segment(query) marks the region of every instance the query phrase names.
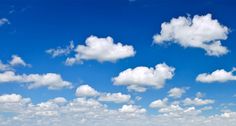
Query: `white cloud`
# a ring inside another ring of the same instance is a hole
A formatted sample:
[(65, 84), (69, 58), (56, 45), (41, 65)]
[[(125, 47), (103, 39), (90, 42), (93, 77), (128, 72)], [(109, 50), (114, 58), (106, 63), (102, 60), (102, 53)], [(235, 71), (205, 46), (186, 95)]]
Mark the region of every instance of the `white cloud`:
[(179, 98), (186, 92), (184, 88), (175, 88), (177, 87), (173, 88), (168, 91), (169, 95), (167, 96), (175, 98)]
[(12, 55), (12, 60), (8, 63), (12, 66), (16, 66), (20, 65), (24, 66), (28, 66), (30, 65), (26, 64), (24, 60), (20, 57), (16, 55)]
[(234, 69), (228, 72), (223, 69), (220, 69), (213, 72), (209, 74), (210, 73), (204, 73), (200, 74), (196, 77), (196, 81), (202, 82), (205, 83), (220, 82), (224, 82), (234, 80), (236, 80), (236, 75), (233, 75), (233, 72), (235, 72), (235, 68), (232, 68)]
[(183, 101), (184, 105), (193, 105), (200, 106), (204, 105), (213, 104), (215, 101), (211, 99), (206, 99), (204, 100), (199, 98), (189, 99), (191, 98), (187, 98)]
[(113, 39), (110, 37), (103, 38), (99, 38), (95, 36), (91, 36), (87, 38), (85, 42), (86, 45), (78, 45), (76, 49), (75, 48), (76, 54), (74, 57), (68, 58), (67, 57), (66, 63), (67, 65), (71, 65), (75, 63), (79, 63), (85, 60), (96, 60), (100, 62), (104, 62), (106, 61), (111, 62), (115, 62), (120, 59), (125, 59), (123, 58), (131, 57), (135, 55), (135, 52), (133, 46), (127, 45), (123, 45), (122, 43), (118, 42), (119, 43), (114, 43)]
[(72, 86), (70, 82), (66, 81), (64, 81), (61, 77), (61, 75), (53, 73), (39, 74), (33, 74), (25, 75), (27, 74), (20, 75), (16, 75), (15, 72), (11, 71), (6, 71), (2, 73), (0, 73), (0, 83), (8, 83), (12, 82), (21, 83), (28, 83), (28, 87), (29, 89), (43, 87), (48, 87), (48, 89), (54, 89), (67, 88), (71, 88)]
[(142, 108), (138, 107), (140, 106), (130, 105), (123, 105), (122, 108), (119, 109), (120, 112), (125, 113), (145, 113), (146, 111), (146, 109)]
[(1, 18), (0, 21), (0, 26), (2, 26), (6, 24), (10, 24), (9, 20), (5, 18)]
[(99, 98), (98, 100), (101, 101), (107, 102), (122, 103), (129, 102), (131, 97), (130, 95), (123, 94), (119, 92), (120, 93), (110, 93), (102, 94)]
[(74, 45), (73, 41), (70, 41), (70, 45), (69, 45), (65, 48), (58, 47), (55, 49), (50, 49), (46, 50), (46, 53), (50, 54), (52, 57), (56, 57), (65, 55), (65, 56), (69, 54), (73, 51), (74, 47)]
[(164, 98), (163, 100), (159, 99), (154, 101), (150, 103), (149, 107), (152, 108), (163, 108), (167, 106), (168, 98)]
[(76, 90), (76, 96), (81, 97), (87, 97), (88, 96), (89, 97), (94, 96), (98, 96), (99, 94), (100, 93), (88, 85), (83, 85), (79, 86)]
[(0, 95), (0, 103), (17, 103), (21, 102), (23, 98), (22, 97), (21, 95), (13, 94), (3, 94), (5, 95)]
[(12, 59), (10, 60), (8, 64), (3, 63), (0, 59), (0, 71), (14, 70), (14, 67), (17, 66), (31, 66), (31, 65), (26, 63), (22, 58), (16, 55), (12, 55)]
[(166, 80), (172, 79), (173, 75), (174, 77), (174, 72), (175, 68), (169, 66), (164, 63), (160, 64), (158, 64), (153, 68), (144, 67), (144, 66), (137, 67), (133, 69), (130, 68), (120, 73), (119, 74), (117, 77), (115, 77), (112, 79), (115, 85), (127, 85), (129, 90), (133, 90), (138, 92), (142, 92), (146, 91), (146, 88), (149, 87), (154, 87), (158, 89), (163, 87), (165, 83)]
[(171, 42), (179, 44), (185, 48), (189, 47), (200, 48), (205, 50), (207, 54), (207, 55), (214, 56), (220, 56), (225, 54), (229, 52), (227, 48), (221, 44), (221, 40), (226, 40), (228, 36), (229, 30), (226, 26), (224, 26), (217, 21), (219, 20), (213, 19), (211, 14), (206, 14), (208, 15), (201, 15), (203, 16), (195, 15), (192, 19), (189, 17), (180, 17), (171, 19), (171, 21), (162, 23), (161, 27), (161, 31), (160, 34), (156, 34), (153, 38), (155, 43), (160, 44), (167, 42)]

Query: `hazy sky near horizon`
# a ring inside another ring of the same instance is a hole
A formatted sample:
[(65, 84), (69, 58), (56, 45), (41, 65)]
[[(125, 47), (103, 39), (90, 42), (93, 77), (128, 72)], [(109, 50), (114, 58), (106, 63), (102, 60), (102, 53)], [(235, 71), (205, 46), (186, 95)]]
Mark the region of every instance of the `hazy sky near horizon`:
[(218, 126), (222, 125), (233, 126), (236, 122), (236, 43), (236, 23), (236, 16), (234, 16), (236, 2), (232, 0), (204, 1), (162, 0), (53, 0), (2, 0), (0, 4), (0, 106), (0, 126), (25, 125), (53, 125), (58, 126), (62, 125), (106, 126), (131, 125), (144, 126), (171, 126), (176, 125), (187, 126), (191, 125), (195, 126)]

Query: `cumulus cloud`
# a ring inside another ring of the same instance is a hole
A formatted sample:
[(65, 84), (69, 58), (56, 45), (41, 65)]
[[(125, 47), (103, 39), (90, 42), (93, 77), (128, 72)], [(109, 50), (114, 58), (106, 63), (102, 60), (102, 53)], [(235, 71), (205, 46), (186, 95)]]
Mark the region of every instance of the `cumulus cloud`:
[(123, 94), (119, 92), (117, 93), (111, 93), (99, 92), (90, 86), (88, 85), (81, 85), (76, 89), (76, 93), (75, 93), (77, 97), (98, 97), (98, 101), (105, 102), (121, 103), (125, 103), (130, 101), (131, 96), (129, 95)]
[(229, 52), (227, 48), (221, 44), (221, 40), (226, 40), (228, 36), (229, 30), (227, 27), (219, 23), (218, 19), (213, 19), (211, 14), (206, 14), (208, 15), (201, 15), (203, 16), (197, 15), (193, 16), (193, 18), (179, 16), (181, 17), (171, 19), (171, 21), (162, 23), (161, 27), (161, 31), (160, 34), (157, 34), (153, 36), (154, 42), (157, 44), (161, 44), (167, 42), (171, 42), (179, 44), (185, 48), (189, 47), (200, 48), (205, 50), (207, 55), (212, 56), (220, 56), (225, 54)]
[(84, 97), (90, 96), (88, 97), (94, 96), (98, 96), (99, 94), (100, 93), (93, 88), (88, 85), (82, 85), (80, 86), (76, 89), (76, 96), (81, 97), (81, 96)]
[(186, 92), (185, 88), (179, 88), (175, 87), (175, 88), (170, 89), (168, 92), (169, 95), (167, 96), (175, 98), (179, 98)]
[(150, 103), (149, 107), (152, 108), (163, 108), (167, 106), (168, 98), (164, 98), (163, 100), (159, 99), (154, 101)]
[(211, 73), (204, 73), (200, 74), (196, 77), (196, 81), (197, 81), (204, 83), (222, 82), (220, 83), (228, 81), (236, 80), (236, 75), (233, 75), (233, 71), (234, 73), (236, 69), (234, 68), (230, 71), (228, 71), (228, 72), (223, 69), (220, 69), (215, 71)]
[(135, 55), (135, 52), (133, 46), (129, 45), (123, 45), (123, 44), (119, 42), (115, 43), (113, 39), (110, 37), (109, 36), (105, 38), (99, 38), (96, 36), (91, 36), (87, 38), (85, 42), (85, 45), (78, 45), (76, 49), (75, 48), (76, 55), (73, 57), (67, 58), (66, 63), (68, 65), (72, 65), (75, 63), (80, 63), (85, 60), (96, 60), (100, 62), (104, 62), (106, 61), (111, 62), (115, 62), (120, 59), (125, 59), (123, 58), (131, 57)]
[(154, 87), (158, 89), (163, 87), (165, 83), (166, 80), (172, 79), (172, 78), (174, 75), (175, 68), (169, 66), (164, 63), (160, 64), (156, 64), (155, 68), (150, 68), (142, 66), (137, 67), (133, 69), (130, 68), (126, 70), (121, 72), (117, 77), (115, 77), (112, 79), (114, 84), (117, 85), (127, 85), (129, 90), (133, 90), (138, 92), (142, 92), (146, 91), (146, 88), (149, 87)]
[(100, 96), (98, 100), (100, 101), (109, 102), (120, 103), (124, 103), (130, 101), (131, 96), (129, 95), (123, 94), (119, 92), (120, 93), (107, 93)]
[(53, 58), (56, 57), (65, 55), (63, 56), (65, 56), (71, 53), (74, 49), (74, 45), (73, 41), (70, 41), (70, 45), (68, 45), (68, 46), (64, 48), (58, 47), (55, 49), (50, 49), (46, 50), (46, 53), (50, 54)]
[(10, 21), (9, 20), (5, 18), (1, 18), (0, 21), (0, 26), (2, 26), (6, 24), (10, 24)]
[(12, 82), (21, 83), (27, 83), (29, 89), (43, 87), (48, 87), (48, 89), (56, 89), (67, 88), (71, 88), (72, 86), (73, 85), (69, 82), (62, 79), (61, 75), (53, 73), (39, 74), (31, 74), (25, 75), (27, 74), (19, 75), (15, 74), (15, 72), (11, 71), (6, 71), (2, 73), (0, 73), (0, 83), (14, 83)]
[(204, 100), (199, 98), (189, 99), (191, 98), (187, 98), (183, 101), (184, 105), (193, 105), (200, 106), (204, 105), (213, 104), (215, 101), (211, 99), (206, 99)]
[(132, 114), (141, 113), (145, 113), (146, 111), (146, 109), (142, 108), (138, 107), (140, 106), (130, 105), (123, 105), (122, 108), (119, 109), (120, 112), (125, 113), (134, 113)]

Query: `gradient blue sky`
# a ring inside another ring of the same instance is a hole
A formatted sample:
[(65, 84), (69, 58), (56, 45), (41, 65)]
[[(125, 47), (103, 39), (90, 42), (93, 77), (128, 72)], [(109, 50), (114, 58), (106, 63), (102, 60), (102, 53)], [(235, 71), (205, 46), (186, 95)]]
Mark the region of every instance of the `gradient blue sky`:
[[(236, 2), (232, 0), (219, 0), (215, 1), (207, 0), (180, 0), (176, 1), (172, 0), (137, 0), (133, 1), (123, 0), (55, 0), (50, 1), (46, 0), (4, 0), (0, 2), (0, 18), (7, 18), (11, 23), (0, 27), (0, 58), (2, 62), (7, 63), (13, 54), (17, 54), (27, 63), (31, 64), (31, 67), (19, 67), (15, 68), (17, 74), (31, 74), (56, 73), (60, 74), (64, 80), (72, 82), (74, 88), (70, 89), (50, 90), (44, 87), (33, 89), (27, 89), (24, 84), (0, 83), (0, 94), (19, 94), (25, 97), (30, 97), (33, 103), (36, 104), (57, 97), (63, 97), (69, 100), (76, 98), (75, 91), (78, 86), (84, 84), (88, 84), (99, 92), (121, 92), (125, 94), (130, 94), (133, 98), (140, 95), (143, 99), (135, 103), (147, 109), (151, 114), (156, 112), (148, 107), (151, 102), (157, 99), (161, 99), (167, 96), (170, 89), (176, 87), (190, 87), (182, 97), (194, 98), (196, 93), (200, 92), (204, 93), (206, 98), (216, 100), (212, 107), (216, 107), (209, 112), (216, 113), (223, 109), (222, 103), (236, 103), (236, 97), (232, 97), (236, 94), (236, 86), (235, 81), (229, 81), (222, 83), (215, 82), (208, 84), (198, 82), (194, 79), (201, 73), (210, 73), (218, 69), (223, 69), (229, 71), (236, 66), (236, 62), (235, 58), (236, 54), (236, 35), (235, 31), (236, 27), (236, 16), (233, 15), (236, 11)], [(230, 30), (227, 39), (222, 41), (222, 45), (226, 47), (231, 51), (225, 55), (219, 57), (206, 55), (204, 50), (197, 48), (184, 48), (177, 44), (168, 44), (162, 45), (154, 44), (152, 36), (160, 33), (162, 22), (168, 22), (173, 18), (181, 16), (205, 15), (209, 13), (212, 14), (212, 18), (218, 20), (220, 24), (227, 26)], [(119, 60), (115, 63), (107, 62), (100, 62), (93, 60), (86, 61), (82, 64), (78, 64), (71, 66), (66, 66), (64, 63), (66, 57), (59, 57), (53, 58), (48, 54), (45, 51), (51, 48), (66, 47), (72, 39), (75, 45), (79, 44), (84, 45), (85, 39), (92, 35), (94, 35), (101, 38), (111, 36), (115, 42), (119, 42), (133, 46), (136, 52), (135, 56)], [(134, 68), (138, 66), (154, 67), (158, 63), (165, 63), (176, 68), (175, 75), (171, 80), (166, 81), (165, 86), (160, 89), (149, 88), (146, 92), (140, 93), (128, 91), (125, 86), (115, 86), (112, 82), (112, 77), (118, 76), (119, 73), (129, 68)], [(121, 104), (111, 104), (109, 108), (118, 108), (122, 106)], [(236, 111), (236, 105), (226, 107), (228, 109)]]

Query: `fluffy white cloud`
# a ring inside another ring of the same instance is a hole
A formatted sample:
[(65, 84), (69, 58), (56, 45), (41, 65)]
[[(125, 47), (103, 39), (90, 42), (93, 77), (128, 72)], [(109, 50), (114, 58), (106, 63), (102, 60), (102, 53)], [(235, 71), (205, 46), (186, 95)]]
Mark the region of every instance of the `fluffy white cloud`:
[(127, 85), (128, 87), (128, 89), (133, 90), (138, 92), (142, 92), (146, 90), (146, 87), (150, 87), (161, 88), (164, 86), (166, 80), (172, 79), (173, 75), (174, 77), (174, 72), (175, 68), (169, 66), (164, 63), (160, 64), (158, 64), (153, 68), (144, 67), (144, 66), (137, 67), (133, 69), (130, 68), (120, 73), (119, 74), (117, 77), (115, 77), (112, 79), (115, 85)]
[(5, 18), (1, 18), (0, 21), (0, 26), (7, 24), (10, 24), (9, 20)]
[(99, 38), (95, 36), (91, 36), (87, 38), (85, 42), (86, 45), (78, 45), (76, 49), (75, 50), (77, 54), (76, 53), (75, 57), (67, 58), (66, 63), (67, 65), (71, 65), (75, 63), (81, 62), (84, 60), (98, 60), (99, 62), (103, 62), (107, 61), (110, 62), (114, 62), (120, 59), (125, 59), (123, 58), (131, 57), (135, 55), (135, 52), (133, 46), (127, 45), (123, 45), (122, 43), (118, 42), (119, 43), (114, 43), (113, 39), (110, 37), (103, 38)]
[(184, 105), (193, 105), (200, 106), (204, 105), (213, 104), (215, 101), (211, 99), (206, 99), (204, 100), (199, 98), (189, 99), (191, 98), (187, 98), (183, 101)]
[(233, 76), (233, 71), (234, 73), (236, 69), (234, 67), (233, 70), (232, 70), (228, 72), (223, 69), (217, 70), (209, 74), (210, 73), (204, 73), (200, 74), (196, 77), (196, 81), (202, 82), (205, 83), (220, 82), (224, 82), (234, 80), (236, 80), (236, 76), (234, 74)]
[(0, 103), (17, 103), (21, 102), (23, 98), (22, 97), (21, 95), (13, 94), (3, 94), (5, 95), (0, 95)]
[(100, 93), (88, 85), (83, 85), (79, 86), (76, 90), (76, 96), (81, 97), (91, 96), (89, 97), (93, 96), (98, 96), (99, 94)]
[(167, 96), (175, 98), (179, 98), (186, 92), (184, 88), (175, 88), (177, 87), (170, 89), (168, 92), (169, 95)]
[(123, 105), (122, 108), (119, 109), (120, 112), (125, 113), (145, 113), (146, 111), (146, 109), (142, 108), (138, 107), (140, 106), (130, 105)]
[(50, 49), (46, 50), (46, 53), (50, 54), (52, 57), (56, 57), (65, 55), (65, 56), (69, 54), (73, 51), (74, 47), (74, 45), (73, 41), (71, 41), (69, 46), (68, 46), (65, 48), (58, 47), (55, 49)]
[(129, 95), (123, 94), (119, 92), (120, 93), (110, 93), (102, 94), (99, 98), (98, 100), (100, 101), (109, 102), (120, 103), (124, 103), (130, 101), (131, 96)]
[(70, 88), (72, 87), (71, 83), (62, 79), (61, 75), (53, 73), (39, 74), (33, 74), (25, 75), (27, 74), (20, 75), (16, 75), (15, 72), (11, 71), (6, 71), (2, 73), (0, 73), (0, 83), (7, 83), (11, 82), (24, 83), (28, 83), (28, 87), (29, 89), (43, 87), (48, 87), (48, 89), (55, 89), (66, 88)]
[(12, 66), (18, 66), (19, 65), (26, 66), (29, 64), (26, 64), (24, 60), (20, 57), (16, 55), (12, 55), (12, 60), (8, 63)]
[(149, 107), (152, 108), (163, 108), (167, 106), (168, 99), (166, 98), (162, 99), (164, 100), (159, 99), (154, 101), (150, 103)]
[(214, 56), (220, 56), (225, 54), (229, 51), (226, 47), (221, 44), (221, 40), (226, 40), (228, 36), (229, 30), (226, 26), (224, 26), (217, 21), (219, 20), (213, 19), (211, 14), (206, 14), (208, 15), (201, 15), (203, 16), (195, 15), (192, 19), (189, 17), (181, 17), (171, 19), (171, 21), (162, 23), (161, 27), (161, 31), (160, 34), (156, 34), (153, 38), (155, 43), (160, 44), (164, 43), (165, 42), (171, 42), (179, 44), (184, 47), (188, 47), (201, 48), (205, 50), (207, 54), (207, 55)]

